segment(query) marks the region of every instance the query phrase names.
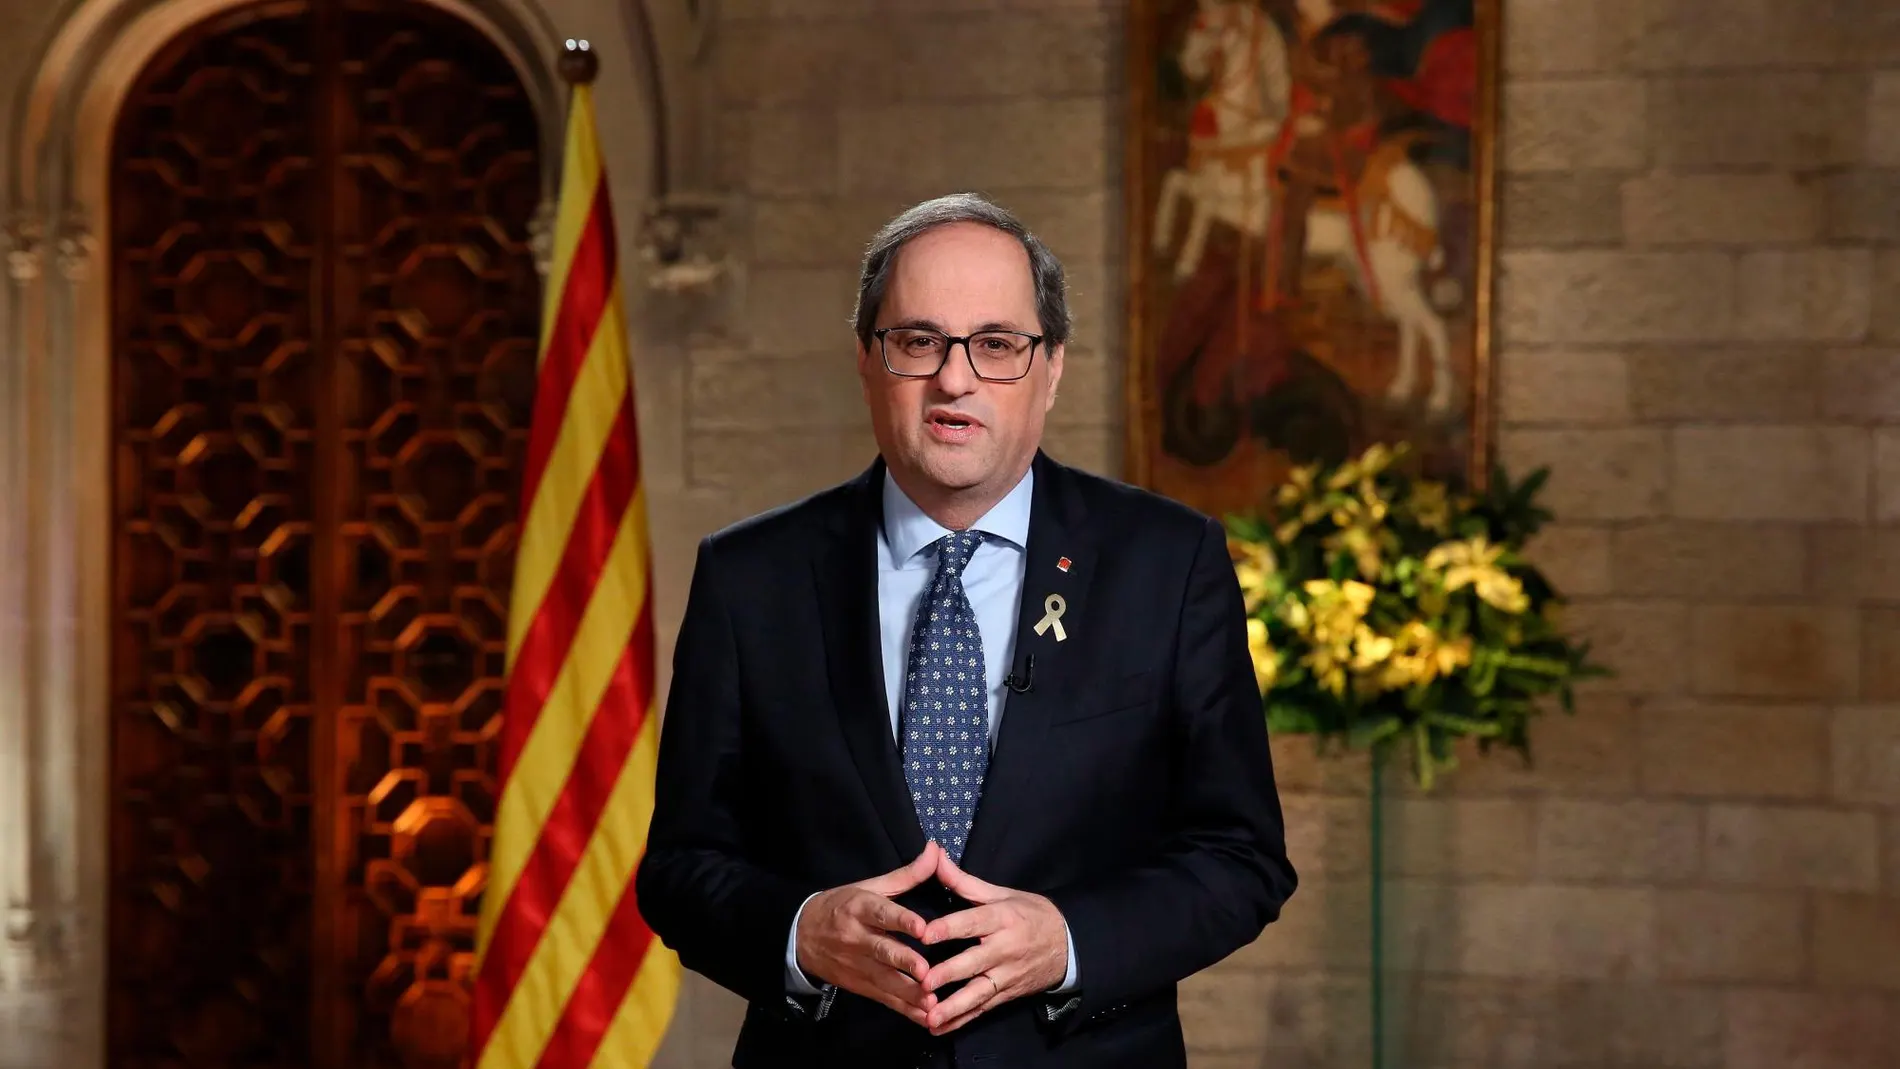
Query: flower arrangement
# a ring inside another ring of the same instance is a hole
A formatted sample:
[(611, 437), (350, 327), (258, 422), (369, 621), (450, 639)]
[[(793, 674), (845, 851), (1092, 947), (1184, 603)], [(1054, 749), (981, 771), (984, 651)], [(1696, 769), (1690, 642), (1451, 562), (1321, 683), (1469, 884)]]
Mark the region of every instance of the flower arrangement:
[(1559, 628), (1560, 597), (1542, 573), (1521, 555), (1525, 543), (1551, 516), (1534, 501), (1549, 473), (1541, 468), (1516, 486), (1499, 470), (1481, 495), (1454, 494), (1446, 484), (1407, 475), (1398, 468), (1408, 448), (1376, 445), (1346, 463), (1298, 467), (1262, 515), (1229, 517), (1229, 547), (1248, 612), (1249, 643), (1270, 732), (1314, 734), (1322, 747), (1338, 740), (1384, 757), (1394, 746), (1410, 743), (1418, 785), (1429, 791), (1439, 775), (1456, 767), (1455, 746), (1460, 738), (1475, 737), (1482, 753), (1502, 744), (1530, 759), (1528, 728), (1544, 696), (1558, 695), (1566, 712), (1574, 712), (1573, 683), (1608, 672), (1588, 659), (1588, 644), (1571, 641)]

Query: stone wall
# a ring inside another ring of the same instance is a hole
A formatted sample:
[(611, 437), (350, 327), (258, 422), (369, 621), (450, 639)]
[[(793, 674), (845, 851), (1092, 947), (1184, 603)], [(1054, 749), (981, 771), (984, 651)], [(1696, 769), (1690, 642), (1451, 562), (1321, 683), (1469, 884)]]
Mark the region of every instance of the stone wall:
[(1562, 518), (1541, 551), (1620, 677), (1596, 688), (1576, 721), (1548, 724), (1539, 775), (1485, 769), (1406, 831), (1424, 838), (1433, 822), (1475, 855), (1448, 880), (1420, 887), (1415, 922), (1459, 935), (1419, 941), (1420, 967), (1448, 978), (1419, 985), (1418, 1065), (1876, 1066), (1900, 1055), (1900, 713), (1884, 655), (1900, 619), (1881, 605), (1898, 594), (1892, 503), (1900, 325), (1890, 314), (1900, 281), (1900, 9), (1869, 2), (1745, 2), (1714, 9), (1693, 0), (1628, 0), (1579, 6), (1538, 1), (1508, 4), (1499, 321), (1503, 458), (1516, 469), (1552, 464), (1550, 503)]
[[(1537, 548), (1618, 678), (1590, 688), (1577, 717), (1543, 723), (1531, 771), (1510, 758), (1468, 762), (1438, 798), (1400, 797), (1390, 809), (1390, 1052), (1406, 1067), (1875, 1068), (1900, 1052), (1900, 704), (1900, 619), (1900, 498), (1900, 72), (1900, 11), (1877, 0), (1743, 0), (1712, 9), (1696, 0), (1508, 0), (1505, 15), (1498, 350), (1502, 458), (1518, 473), (1549, 463), (1558, 522)], [(717, 524), (850, 475), (872, 454), (845, 330), (857, 251), (880, 220), (912, 199), (977, 187), (1019, 210), (1072, 266), (1081, 334), (1049, 438), (1056, 456), (1111, 475), (1120, 470), (1122, 5), (1099, 0), (729, 0), (712, 52), (722, 129), (715, 167), (738, 204), (745, 272), (727, 315), (702, 322), (687, 350), (680, 511), (662, 517), (662, 564), (689, 567), (691, 540)], [(1368, 1065), (1366, 772), (1288, 740), (1278, 745), (1294, 857), (1306, 881), (1286, 915), (1259, 943), (1186, 985), (1183, 1003), (1196, 1067)], [(678, 1035), (679, 1065), (719, 1065), (738, 1007), (696, 984)], [(1000, 57), (962, 70), (953, 58), (980, 48)]]

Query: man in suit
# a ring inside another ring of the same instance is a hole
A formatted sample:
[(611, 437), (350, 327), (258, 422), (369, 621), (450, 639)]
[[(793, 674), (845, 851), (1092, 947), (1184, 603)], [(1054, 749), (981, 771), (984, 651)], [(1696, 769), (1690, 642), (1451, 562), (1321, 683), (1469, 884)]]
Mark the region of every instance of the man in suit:
[(1060, 262), (1010, 214), (977, 196), (957, 195), (915, 205), (882, 228), (865, 255), (856, 315), (857, 364), (880, 455), (857, 479), (715, 533), (701, 542), (678, 644), (658, 767), (656, 805), (635, 892), (650, 927), (690, 967), (749, 1000), (734, 1067), (1184, 1067), (1175, 983), (1256, 939), (1294, 889), (1261, 705), (1247, 649), (1242, 600), (1219, 524), (1171, 501), (1057, 464), (1038, 447), (1060, 377), (1070, 323)]

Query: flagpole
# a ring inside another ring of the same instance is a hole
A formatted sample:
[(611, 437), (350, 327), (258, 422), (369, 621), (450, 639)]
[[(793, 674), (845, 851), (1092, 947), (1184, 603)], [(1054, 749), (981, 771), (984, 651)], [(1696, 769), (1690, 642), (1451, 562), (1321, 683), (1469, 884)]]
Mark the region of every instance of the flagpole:
[[(576, 106), (576, 98), (583, 89), (589, 93), (598, 73), (598, 58), (587, 39), (567, 38), (556, 65), (558, 74), (568, 86), (567, 98), (560, 120), (563, 127), (563, 157), (561, 169), (557, 170), (555, 196), (557, 202), (567, 182), (566, 169), (569, 158), (565, 149), (571, 139)], [(544, 338), (560, 303), (561, 294), (551, 293), (544, 298), (542, 305)], [(556, 275), (544, 272), (543, 285), (556, 284)], [(551, 228), (559, 224), (550, 221)]]

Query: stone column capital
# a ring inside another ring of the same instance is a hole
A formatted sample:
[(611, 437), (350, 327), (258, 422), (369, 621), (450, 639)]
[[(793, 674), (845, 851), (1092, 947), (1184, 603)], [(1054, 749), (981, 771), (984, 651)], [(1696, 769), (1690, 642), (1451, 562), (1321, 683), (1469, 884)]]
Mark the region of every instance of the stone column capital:
[(81, 281), (89, 275), (98, 247), (98, 241), (83, 214), (76, 211), (68, 214), (61, 222), (55, 238), (55, 252), (58, 266), (63, 277), (70, 281)]
[(8, 275), (15, 283), (27, 283), (39, 277), (41, 271), (43, 227), (39, 219), (30, 215), (21, 214), (11, 217), (0, 229), (0, 245), (5, 251)]

